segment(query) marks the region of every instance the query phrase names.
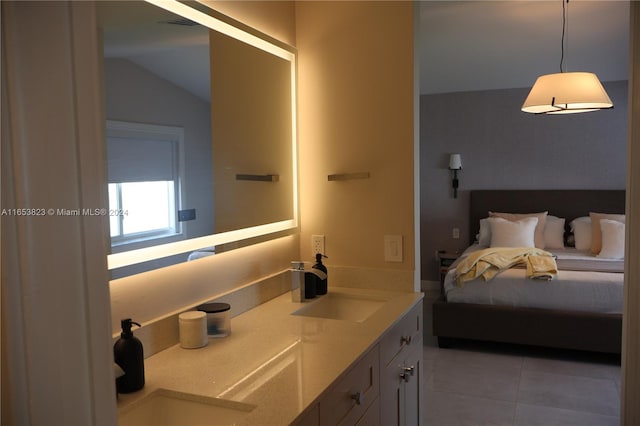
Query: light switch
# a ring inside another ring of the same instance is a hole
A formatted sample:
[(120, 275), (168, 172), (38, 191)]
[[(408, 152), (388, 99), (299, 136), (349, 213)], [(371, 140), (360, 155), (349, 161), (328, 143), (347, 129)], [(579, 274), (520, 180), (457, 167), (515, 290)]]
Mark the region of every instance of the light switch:
[(403, 240), (402, 235), (384, 235), (385, 261), (390, 262), (403, 262)]

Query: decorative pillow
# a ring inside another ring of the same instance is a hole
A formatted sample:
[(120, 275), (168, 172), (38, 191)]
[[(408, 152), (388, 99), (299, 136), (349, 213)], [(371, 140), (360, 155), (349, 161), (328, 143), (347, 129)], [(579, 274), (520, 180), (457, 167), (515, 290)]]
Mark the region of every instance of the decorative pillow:
[(602, 240), (601, 252), (596, 256), (603, 258), (623, 259), (625, 252), (625, 223), (608, 219), (600, 219), (600, 223)]
[(538, 221), (538, 217), (529, 217), (514, 221), (509, 220), (497, 217), (490, 217), (489, 220), (491, 231), (491, 240), (490, 247), (535, 247), (535, 231)]
[(544, 233), (545, 248), (552, 249), (557, 249), (564, 248), (564, 237), (565, 219), (554, 216), (548, 215), (546, 218)]
[(625, 215), (621, 214), (607, 214), (590, 212), (591, 221), (592, 225), (592, 236), (591, 251), (593, 254), (597, 254), (600, 252), (602, 245), (602, 237), (600, 224), (600, 220), (607, 219), (625, 223)]
[(545, 247), (544, 232), (546, 217), (548, 212), (521, 214), (494, 212), (489, 211), (489, 217), (499, 217), (507, 220), (516, 221), (525, 218), (531, 217), (535, 217), (538, 219), (537, 224), (535, 231), (535, 247), (543, 249)]
[(592, 243), (592, 228), (591, 221), (590, 217), (581, 217), (573, 220), (570, 224), (570, 229), (574, 236), (575, 244), (575, 248), (579, 250), (590, 250)]
[(478, 237), (478, 244), (483, 247), (489, 247), (491, 242), (491, 229), (488, 217), (480, 220), (480, 227)]

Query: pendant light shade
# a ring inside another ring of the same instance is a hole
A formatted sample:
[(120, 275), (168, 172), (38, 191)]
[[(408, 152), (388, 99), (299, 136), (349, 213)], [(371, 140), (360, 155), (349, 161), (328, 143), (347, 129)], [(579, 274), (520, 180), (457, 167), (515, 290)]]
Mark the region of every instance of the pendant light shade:
[(562, 114), (594, 111), (614, 107), (604, 88), (595, 74), (586, 72), (563, 72), (561, 73), (542, 75), (536, 81), (522, 107), (522, 111), (530, 113), (543, 114)]
[(589, 112), (613, 107), (613, 104), (598, 78), (594, 73), (584, 72), (567, 72), (565, 66), (565, 43), (566, 25), (569, 0), (562, 0), (562, 25), (561, 46), (560, 73), (542, 75), (537, 79), (521, 109), (524, 112), (538, 114), (563, 114)]

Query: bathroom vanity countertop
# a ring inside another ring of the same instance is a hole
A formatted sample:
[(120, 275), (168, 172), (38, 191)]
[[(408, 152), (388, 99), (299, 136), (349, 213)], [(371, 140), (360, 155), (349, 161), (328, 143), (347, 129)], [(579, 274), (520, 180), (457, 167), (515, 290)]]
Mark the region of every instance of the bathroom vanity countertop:
[(235, 401), (257, 406), (237, 424), (256, 425), (283, 425), (291, 423), (308, 408), (317, 402), (325, 390), (379, 341), (380, 337), (406, 313), (422, 299), (422, 293), (405, 293), (332, 287), (328, 294), (370, 298), (384, 301), (383, 305), (363, 322), (318, 318), (291, 314), (304, 306), (323, 299), (324, 295), (309, 302), (293, 303), (289, 292), (231, 319), (231, 335), (223, 338), (209, 338), (208, 346), (198, 349), (184, 349), (176, 345), (145, 359), (146, 385), (140, 392), (119, 396), (118, 410), (159, 388)]

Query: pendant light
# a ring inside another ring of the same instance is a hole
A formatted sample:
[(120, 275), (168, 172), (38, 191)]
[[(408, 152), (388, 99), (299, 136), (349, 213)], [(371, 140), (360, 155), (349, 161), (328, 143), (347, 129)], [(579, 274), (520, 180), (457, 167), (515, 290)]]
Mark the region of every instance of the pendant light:
[(521, 109), (525, 112), (539, 114), (563, 114), (595, 111), (601, 109), (613, 108), (613, 104), (598, 78), (594, 73), (584, 72), (566, 72), (564, 64), (565, 43), (566, 13), (565, 1), (567, 5), (570, 0), (561, 0), (563, 5), (561, 48), (560, 73), (542, 75), (537, 79)]

